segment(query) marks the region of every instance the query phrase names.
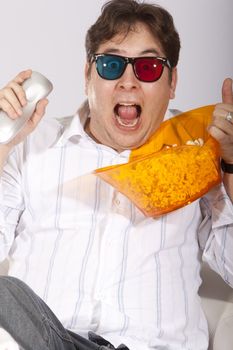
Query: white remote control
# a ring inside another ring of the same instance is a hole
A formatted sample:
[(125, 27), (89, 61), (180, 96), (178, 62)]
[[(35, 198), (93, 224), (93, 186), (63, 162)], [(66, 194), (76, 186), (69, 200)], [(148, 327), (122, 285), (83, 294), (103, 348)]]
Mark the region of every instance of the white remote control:
[(0, 110), (0, 143), (7, 143), (12, 140), (15, 136), (22, 128), (32, 115), (36, 107), (37, 102), (43, 98), (44, 98), (52, 91), (53, 87), (52, 83), (44, 76), (37, 72), (33, 71), (31, 77), (24, 81), (22, 85), (25, 91), (27, 103), (22, 109), (22, 115), (16, 119), (12, 119), (4, 112)]

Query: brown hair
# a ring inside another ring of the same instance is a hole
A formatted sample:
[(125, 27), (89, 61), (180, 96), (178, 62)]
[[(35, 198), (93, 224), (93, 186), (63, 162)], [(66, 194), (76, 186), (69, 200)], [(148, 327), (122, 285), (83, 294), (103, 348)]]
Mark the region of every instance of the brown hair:
[(174, 25), (172, 16), (163, 8), (158, 5), (149, 3), (139, 2), (139, 0), (111, 0), (103, 5), (101, 14), (97, 20), (89, 29), (86, 36), (86, 40), (85, 44), (87, 57), (87, 61), (91, 62), (93, 54), (98, 52), (98, 49), (101, 44), (111, 39), (116, 35), (122, 33), (126, 35), (131, 30), (132, 30), (136, 23), (140, 22), (146, 25), (155, 39), (159, 41), (163, 49), (166, 56), (169, 60), (172, 67), (176, 66), (178, 61), (180, 48), (180, 40), (179, 35)]

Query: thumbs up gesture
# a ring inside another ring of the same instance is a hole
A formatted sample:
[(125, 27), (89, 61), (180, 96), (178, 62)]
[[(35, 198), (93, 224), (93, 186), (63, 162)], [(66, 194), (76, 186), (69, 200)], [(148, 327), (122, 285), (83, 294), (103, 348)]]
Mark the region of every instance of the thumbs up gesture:
[(233, 164), (233, 98), (232, 83), (232, 79), (228, 78), (224, 80), (222, 87), (222, 103), (218, 103), (215, 107), (213, 114), (213, 119), (208, 131), (220, 144), (221, 156), (226, 163)]

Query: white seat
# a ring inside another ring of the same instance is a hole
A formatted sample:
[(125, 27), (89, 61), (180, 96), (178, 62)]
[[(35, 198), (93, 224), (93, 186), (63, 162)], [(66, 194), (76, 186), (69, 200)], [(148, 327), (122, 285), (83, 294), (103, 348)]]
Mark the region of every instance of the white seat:
[(12, 337), (6, 331), (1, 328), (0, 329), (0, 349), (3, 350), (19, 350), (19, 347)]
[(207, 318), (209, 328), (210, 338), (209, 350), (233, 350), (233, 289), (228, 286), (217, 273), (211, 270), (207, 264), (203, 263), (201, 274), (203, 279), (203, 283), (200, 289), (199, 293), (202, 299), (203, 308)]

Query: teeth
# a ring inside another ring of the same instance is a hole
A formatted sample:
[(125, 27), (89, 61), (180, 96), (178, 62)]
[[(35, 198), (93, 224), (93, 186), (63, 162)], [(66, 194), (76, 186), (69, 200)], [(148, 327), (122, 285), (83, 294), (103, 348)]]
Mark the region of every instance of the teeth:
[(130, 122), (124, 123), (123, 120), (117, 115), (116, 114), (116, 118), (119, 124), (125, 127), (132, 127), (136, 126), (136, 123), (137, 125), (139, 119), (137, 118), (133, 120), (129, 123)]
[(131, 103), (121, 103), (118, 105), (129, 106), (134, 106), (137, 104)]

